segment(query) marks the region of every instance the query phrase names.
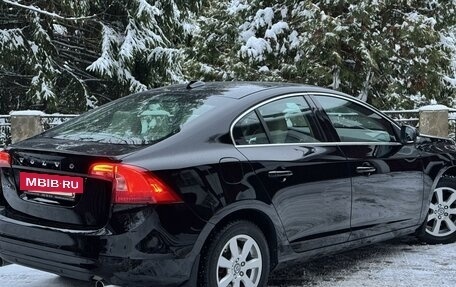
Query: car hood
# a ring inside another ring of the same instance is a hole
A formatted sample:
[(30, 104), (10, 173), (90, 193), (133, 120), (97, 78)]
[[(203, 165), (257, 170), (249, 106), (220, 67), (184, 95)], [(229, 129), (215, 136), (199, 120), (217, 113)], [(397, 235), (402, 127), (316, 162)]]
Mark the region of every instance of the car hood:
[(455, 141), (449, 138), (437, 137), (426, 135), (420, 135), (417, 140), (417, 146), (420, 150), (432, 153), (438, 153), (436, 154), (445, 153), (449, 153), (455, 155), (456, 155), (456, 146)]

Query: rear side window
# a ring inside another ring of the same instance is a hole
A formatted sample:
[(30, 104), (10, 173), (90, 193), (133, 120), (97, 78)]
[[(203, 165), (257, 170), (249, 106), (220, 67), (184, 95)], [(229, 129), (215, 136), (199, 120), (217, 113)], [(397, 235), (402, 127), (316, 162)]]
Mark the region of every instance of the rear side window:
[(233, 136), (236, 144), (242, 145), (265, 144), (298, 143), (318, 142), (319, 141), (314, 133), (314, 131), (310, 124), (312, 117), (312, 112), (304, 98), (299, 96), (280, 99), (266, 104), (249, 113), (240, 119), (233, 128)]
[(261, 144), (265, 144), (269, 143), (266, 134), (262, 125), (258, 117), (254, 111), (252, 111), (240, 119), (234, 127), (233, 132), (234, 139), (237, 144), (242, 145)]
[(317, 98), (333, 125), (339, 137), (342, 142), (396, 142), (396, 136), (390, 122), (373, 111), (359, 104), (343, 99), (327, 96), (318, 96)]
[(173, 93), (167, 91), (154, 93), (148, 92), (129, 96), (100, 107), (44, 133), (43, 136), (53, 138), (119, 144), (149, 145), (164, 139), (178, 132), (191, 122), (200, 118), (204, 118), (222, 108), (232, 99), (202, 94)]
[(311, 142), (317, 142), (308, 120), (312, 112), (304, 98), (300, 96), (298, 97), (291, 97), (278, 100), (267, 104), (259, 108), (258, 109), (269, 131), (271, 143), (288, 143)]

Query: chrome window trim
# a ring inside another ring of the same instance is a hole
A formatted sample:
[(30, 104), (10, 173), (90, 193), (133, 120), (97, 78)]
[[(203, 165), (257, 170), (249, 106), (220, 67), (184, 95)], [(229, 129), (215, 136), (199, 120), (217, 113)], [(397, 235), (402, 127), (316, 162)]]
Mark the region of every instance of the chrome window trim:
[(320, 92), (300, 92), (280, 96), (268, 99), (253, 106), (248, 109), (235, 118), (230, 127), (230, 136), (233, 143), (235, 147), (250, 147), (273, 146), (299, 146), (304, 145), (315, 146), (352, 145), (385, 145), (394, 146), (403, 145), (399, 142), (320, 142), (298, 143), (266, 144), (261, 144), (241, 145), (237, 144), (234, 138), (234, 132), (233, 134), (234, 127), (244, 116), (258, 108), (274, 101), (286, 98), (300, 96), (309, 96), (316, 95), (333, 97), (349, 101), (362, 106), (366, 108), (385, 119), (393, 125), (400, 129), (400, 126), (395, 122), (390, 119), (380, 112), (372, 109), (369, 105), (363, 103), (363, 102), (352, 99), (348, 97), (335, 94)]
[[(272, 102), (278, 100), (290, 97), (294, 97), (299, 96), (303, 97), (308, 93), (291, 93), (293, 94), (289, 94), (276, 97), (269, 99), (266, 100), (257, 104), (252, 107), (251, 107), (244, 112), (239, 115), (232, 123), (230, 127), (230, 136), (232, 141), (235, 146), (239, 146), (236, 142), (234, 138), (234, 132), (233, 134), (234, 127), (242, 118), (251, 112), (260, 107), (267, 104)], [(258, 146), (256, 145), (251, 145), (254, 146)]]
[(379, 146), (400, 146), (403, 144), (396, 142), (311, 142), (307, 143), (284, 143), (280, 144), (276, 143), (277, 144), (262, 144), (240, 145), (236, 145), (236, 147), (241, 148), (262, 147), (285, 146), (370, 146), (374, 145)]

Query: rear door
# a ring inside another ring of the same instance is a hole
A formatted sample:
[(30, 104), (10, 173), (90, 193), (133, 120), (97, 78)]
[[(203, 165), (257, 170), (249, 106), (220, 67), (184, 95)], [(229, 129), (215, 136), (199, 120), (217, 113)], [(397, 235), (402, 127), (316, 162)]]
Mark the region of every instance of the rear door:
[(246, 156), (268, 192), (285, 228), (288, 238), (295, 250), (299, 252), (347, 241), (350, 233), (351, 192), (350, 177), (345, 157), (337, 146), (328, 145), (325, 138), (319, 130), (312, 108), (303, 96), (298, 94), (281, 96), (260, 104), (244, 113), (235, 123), (233, 130), (233, 136), (238, 150)]
[(339, 147), (348, 159), (349, 169), (352, 179), (352, 212), (351, 227), (353, 232), (351, 239), (365, 237), (403, 228), (410, 227), (419, 223), (423, 199), (423, 168), (419, 153), (413, 144), (409, 145), (404, 145), (399, 142), (398, 129), (393, 123), (379, 113), (367, 106), (348, 98), (334, 95), (314, 95), (313, 100), (318, 103), (326, 119), (326, 131), (340, 139)]

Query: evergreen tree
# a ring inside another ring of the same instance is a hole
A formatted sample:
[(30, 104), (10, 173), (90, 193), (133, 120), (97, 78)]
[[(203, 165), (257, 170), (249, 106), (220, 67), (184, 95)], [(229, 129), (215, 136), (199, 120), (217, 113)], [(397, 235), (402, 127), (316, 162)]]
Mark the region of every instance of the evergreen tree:
[(0, 114), (13, 109), (38, 108), (49, 112), (76, 113), (130, 93), (187, 79), (292, 81), (329, 87), (349, 93), (385, 109), (416, 107), (433, 102), (454, 106), (456, 81), (456, 2), (440, 0), (392, 0), (360, 1), (324, 0), (284, 1), (236, 0), (207, 1), (159, 0), (58, 1), (0, 0)]
[(2, 84), (0, 94), (3, 103), (0, 113), (10, 110), (33, 107), (42, 109), (48, 112), (77, 113), (105, 102), (133, 92), (181, 80), (182, 45), (194, 28), (192, 13), (197, 10), (199, 3), (179, 0), (164, 1), (132, 0), (125, 1), (115, 0), (103, 1), (99, 0), (61, 1), (1, 0), (0, 5), (1, 20), (0, 25), (0, 80)]
[[(190, 53), (189, 72), (196, 77), (207, 79), (231, 79), (276, 80), (293, 81), (329, 87), (349, 93), (384, 109), (417, 107), (434, 101), (449, 105), (453, 105), (454, 93), (450, 61), (454, 46), (451, 42), (450, 27), (455, 25), (455, 1), (420, 0), (394, 1), (390, 0), (366, 1), (280, 1), (252, 1), (232, 0), (217, 2), (207, 9), (200, 20), (201, 32), (194, 40), (196, 47)], [(446, 39), (447, 46), (442, 45), (442, 39)]]

